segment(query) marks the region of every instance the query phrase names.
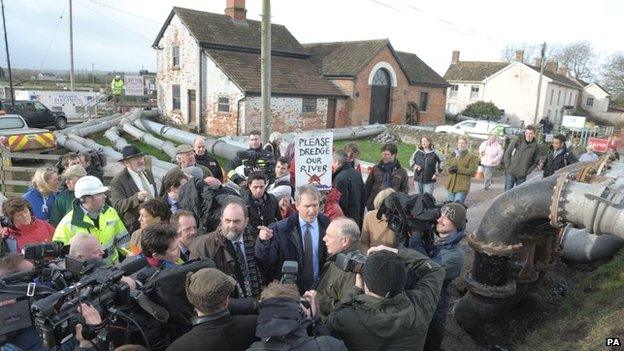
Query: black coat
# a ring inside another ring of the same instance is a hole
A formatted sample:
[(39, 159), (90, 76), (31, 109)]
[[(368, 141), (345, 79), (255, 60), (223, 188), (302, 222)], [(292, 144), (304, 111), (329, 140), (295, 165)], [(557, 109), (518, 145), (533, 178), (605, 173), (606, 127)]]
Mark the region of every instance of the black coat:
[(364, 208), (364, 198), (363, 194), (364, 190), (364, 183), (361, 174), (355, 171), (351, 165), (347, 163), (338, 168), (333, 175), (333, 187), (339, 190), (341, 194), (339, 205), (345, 216), (353, 219), (361, 229), (362, 225)]
[(208, 350), (231, 351), (241, 351), (246, 349), (256, 340), (255, 331), (257, 320), (257, 316), (253, 315), (240, 315), (232, 316), (226, 312), (221, 312), (219, 314), (207, 317), (202, 317), (202, 319), (214, 319), (195, 325), (191, 331), (174, 341), (167, 349), (169, 351), (201, 351)]
[(220, 213), (222, 206), (234, 196), (239, 197), (237, 193), (230, 188), (221, 186), (215, 187), (211, 187), (202, 179), (192, 179), (183, 185), (180, 190), (179, 200), (177, 204), (178, 208), (192, 212), (197, 222), (199, 233), (202, 234), (213, 232), (219, 226), (220, 220)]
[(544, 162), (543, 173), (544, 178), (553, 174), (558, 170), (568, 165), (578, 162), (578, 160), (572, 152), (568, 150), (566, 146), (563, 146), (561, 154), (560, 152), (555, 158), (552, 148), (548, 153), (546, 160)]
[[(127, 168), (125, 168), (111, 180), (110, 187), (110, 199), (112, 207), (114, 208), (122, 219), (125, 226), (129, 233), (132, 233), (138, 229), (139, 229), (139, 222), (138, 222), (140, 202), (136, 194), (140, 191), (128, 172)], [(153, 188), (154, 193), (157, 197), (158, 194), (153, 175), (148, 169), (145, 173), (145, 175), (148, 181)]]
[(202, 155), (196, 155), (196, 163), (200, 165), (204, 166), (209, 169), (214, 177), (223, 182), (223, 172), (221, 167), (217, 160), (211, 156), (206, 152)]
[(246, 191), (241, 195), (248, 205), (249, 221), (249, 225), (253, 228), (256, 233), (258, 233), (257, 227), (261, 225), (265, 227), (282, 219), (278, 201), (274, 195), (265, 192), (264, 197), (264, 205), (260, 208), (254, 204), (254, 200), (250, 191)]
[(412, 170), (416, 164), (422, 168), (419, 172), (414, 172), (414, 181), (422, 183), (432, 183), (436, 181), (431, 178), (436, 174), (436, 171), (441, 172), (442, 159), (435, 150), (426, 153), (421, 149), (417, 149), (412, 158), (410, 163)]

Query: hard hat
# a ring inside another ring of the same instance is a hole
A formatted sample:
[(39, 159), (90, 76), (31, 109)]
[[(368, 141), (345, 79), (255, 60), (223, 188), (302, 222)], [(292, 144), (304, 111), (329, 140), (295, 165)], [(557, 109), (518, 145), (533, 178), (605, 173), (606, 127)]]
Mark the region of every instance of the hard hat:
[(120, 75), (116, 75), (115, 78), (116, 79), (121, 79)]
[(76, 182), (74, 190), (75, 194), (75, 198), (79, 199), (80, 198), (87, 195), (94, 195), (106, 192), (109, 188), (103, 185), (103, 184), (99, 178), (92, 176), (86, 176), (81, 178)]

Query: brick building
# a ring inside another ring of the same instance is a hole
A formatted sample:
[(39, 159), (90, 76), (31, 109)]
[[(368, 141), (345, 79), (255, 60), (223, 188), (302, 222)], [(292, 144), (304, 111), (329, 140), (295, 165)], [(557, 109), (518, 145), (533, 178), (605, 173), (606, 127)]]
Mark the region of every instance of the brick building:
[[(414, 54), (395, 52), (387, 40), (301, 45), (283, 25), (271, 24), (271, 91), (272, 126), (274, 130), (285, 131), (317, 129), (374, 123), (405, 123), (406, 115), (416, 124), (436, 125), (443, 122), (447, 83)], [(157, 53), (157, 72), (158, 106), (168, 121), (214, 135), (234, 135), (245, 134), (260, 127), (262, 104), (260, 95), (261, 85), (260, 62), (261, 22), (246, 19), (245, 0), (227, 0), (225, 15), (174, 7), (153, 43)]]

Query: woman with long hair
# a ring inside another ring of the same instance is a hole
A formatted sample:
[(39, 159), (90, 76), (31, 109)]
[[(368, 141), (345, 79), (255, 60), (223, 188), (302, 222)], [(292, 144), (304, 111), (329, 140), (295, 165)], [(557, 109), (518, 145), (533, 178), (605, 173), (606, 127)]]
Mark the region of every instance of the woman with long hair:
[(56, 196), (60, 183), (57, 167), (41, 167), (36, 170), (32, 180), (32, 185), (23, 196), (31, 205), (33, 214), (36, 218), (49, 222), (52, 209), (54, 206)]
[(444, 156), (436, 151), (433, 145), (431, 138), (427, 136), (423, 136), (421, 139), (420, 146), (412, 155), (410, 159), (410, 166), (414, 172), (414, 190), (416, 194), (420, 194), (429, 193), (433, 195), (434, 187), (438, 176), (442, 171), (444, 167)]

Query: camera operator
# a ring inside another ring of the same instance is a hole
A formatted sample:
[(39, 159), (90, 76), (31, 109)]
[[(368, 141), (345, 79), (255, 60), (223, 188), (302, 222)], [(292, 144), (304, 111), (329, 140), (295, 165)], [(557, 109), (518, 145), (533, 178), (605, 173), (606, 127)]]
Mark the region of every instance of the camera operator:
[(339, 253), (349, 254), (353, 252), (358, 252), (359, 246), (358, 241), (360, 233), (359, 228), (354, 220), (344, 217), (335, 219), (331, 222), (323, 239), (327, 248), (328, 258), (321, 271), (318, 283), (315, 290), (311, 291), (317, 293), (316, 298), (319, 314), (323, 317), (328, 316), (340, 299), (347, 295), (351, 288), (355, 285), (356, 273), (341, 269), (336, 263), (336, 255)]
[(176, 262), (180, 259), (180, 248), (178, 244), (178, 234), (172, 226), (167, 224), (152, 224), (144, 229), (141, 236), (141, 242), (142, 253), (137, 257), (146, 257), (148, 266), (137, 273), (136, 277), (139, 282), (144, 283), (158, 270), (170, 269), (176, 266)]
[[(352, 290), (336, 307), (326, 320), (326, 325), (333, 335), (341, 338), (350, 350), (423, 350), (426, 333), (437, 304), (444, 276), (444, 269), (429, 258), (411, 249), (403, 248), (399, 250), (381, 246), (370, 248), (368, 259), (363, 268), (363, 273), (356, 276), (356, 285)], [(406, 279), (406, 267), (411, 270), (419, 279), (409, 291), (404, 290)]]
[(167, 351), (175, 351), (179, 350), (190, 351), (216, 350), (223, 351), (231, 351), (244, 350), (256, 339), (254, 333), (257, 317), (253, 315), (239, 315), (231, 316), (228, 310), (229, 296), (235, 288), (236, 280), (215, 268), (205, 268), (186, 276), (186, 293), (188, 300), (194, 307), (198, 315), (192, 322), (194, 326), (192, 330), (176, 340), (168, 347)]
[(248, 350), (326, 350), (347, 350), (342, 341), (326, 335), (320, 336), (315, 335), (313, 321), (315, 308), (314, 295), (309, 293), (305, 294), (311, 297), (309, 309), (303, 305), (296, 286), (292, 284), (285, 284), (273, 282), (262, 292), (256, 334), (261, 340), (252, 344)]
[[(249, 135), (249, 148), (245, 151), (237, 153), (234, 159), (231, 160), (230, 165), (231, 170), (228, 174), (228, 178), (237, 185), (242, 188), (247, 185), (246, 174), (241, 175), (236, 171), (237, 167), (244, 165), (244, 161), (247, 159), (253, 159), (257, 164), (249, 165), (253, 170), (262, 165), (258, 165), (259, 161), (266, 160), (267, 165), (275, 161), (273, 154), (264, 150), (262, 147), (261, 133), (257, 130), (252, 130)], [(268, 178), (272, 179), (271, 175), (267, 174)], [(273, 170), (267, 170), (272, 173)]]

